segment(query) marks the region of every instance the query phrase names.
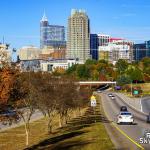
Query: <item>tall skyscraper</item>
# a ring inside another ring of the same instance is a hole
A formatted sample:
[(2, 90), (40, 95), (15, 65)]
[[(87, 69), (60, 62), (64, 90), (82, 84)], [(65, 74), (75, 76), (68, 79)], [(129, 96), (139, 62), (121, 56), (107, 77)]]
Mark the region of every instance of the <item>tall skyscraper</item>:
[(90, 26), (89, 19), (85, 11), (81, 10), (78, 11), (73, 9), (71, 13), (71, 15), (68, 20), (68, 28), (67, 49), (67, 58), (76, 59), (80, 60), (79, 61), (84, 63), (86, 60), (90, 58)]
[(66, 45), (65, 36), (65, 28), (64, 26), (54, 25), (49, 25), (48, 19), (47, 18), (45, 14), (45, 12), (40, 22), (40, 47), (42, 48), (46, 46), (53, 46), (55, 47), (64, 46)]
[(92, 59), (98, 60), (98, 48), (99, 44), (98, 35), (96, 34), (90, 34), (90, 54), (92, 55)]

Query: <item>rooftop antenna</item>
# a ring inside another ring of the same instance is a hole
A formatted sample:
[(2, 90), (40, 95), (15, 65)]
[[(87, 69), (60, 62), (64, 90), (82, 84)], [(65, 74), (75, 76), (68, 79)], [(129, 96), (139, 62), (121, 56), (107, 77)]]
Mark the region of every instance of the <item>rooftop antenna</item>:
[(44, 8), (44, 13), (41, 21), (48, 21), (47, 17), (46, 16), (45, 10)]

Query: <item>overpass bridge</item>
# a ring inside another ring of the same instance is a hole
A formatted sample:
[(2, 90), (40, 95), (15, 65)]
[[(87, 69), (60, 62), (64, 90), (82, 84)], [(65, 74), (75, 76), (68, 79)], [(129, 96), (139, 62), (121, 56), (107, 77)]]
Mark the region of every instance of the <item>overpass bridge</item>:
[(79, 83), (81, 86), (84, 85), (94, 86), (98, 86), (104, 84), (109, 84), (116, 85), (116, 81), (79, 81)]

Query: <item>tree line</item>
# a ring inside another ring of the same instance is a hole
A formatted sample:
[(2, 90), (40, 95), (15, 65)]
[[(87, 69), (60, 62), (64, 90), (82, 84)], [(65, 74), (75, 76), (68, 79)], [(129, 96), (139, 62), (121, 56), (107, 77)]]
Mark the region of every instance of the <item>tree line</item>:
[(59, 120), (58, 128), (64, 126), (72, 116), (71, 115), (74, 110), (78, 110), (78, 113), (83, 108), (88, 106), (89, 100), (90, 95), (91, 96), (92, 92), (90, 88), (86, 87), (80, 87), (77, 80), (72, 77), (67, 75), (59, 76), (55, 76), (49, 73), (37, 72), (21, 72), (14, 67), (16, 66), (9, 66), (9, 65), (1, 67), (0, 72), (0, 112), (7, 111), (11, 107), (15, 113), (12, 115), (3, 115), (0, 113), (0, 123), (10, 124), (15, 123), (21, 120), (24, 122), (26, 137), (26, 145), (30, 144), (29, 143), (30, 123), (32, 115), (38, 111), (39, 111), (43, 114), (47, 121), (47, 129), (48, 133), (53, 133), (53, 122), (55, 117), (58, 116)]
[(74, 65), (68, 69), (65, 73), (69, 75), (75, 76), (80, 80), (94, 80), (99, 81), (97, 80), (104, 81), (108, 81), (106, 80), (113, 81), (118, 81), (116, 82), (120, 85), (124, 85), (130, 83), (132, 82), (130, 81), (136, 81), (149, 82), (150, 80), (150, 68), (149, 66), (150, 62), (150, 58), (148, 57), (144, 58), (141, 60), (142, 61), (129, 63), (125, 60), (121, 59), (117, 61), (115, 65), (112, 64), (105, 60), (98, 60), (100, 61), (92, 60), (87, 60), (85, 64), (78, 64)]

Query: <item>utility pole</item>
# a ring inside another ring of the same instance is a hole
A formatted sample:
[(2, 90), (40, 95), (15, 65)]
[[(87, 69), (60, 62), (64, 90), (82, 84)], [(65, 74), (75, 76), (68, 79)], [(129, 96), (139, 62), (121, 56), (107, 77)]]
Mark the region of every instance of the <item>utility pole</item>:
[(131, 82), (131, 97), (132, 95), (132, 90), (133, 88), (132, 83), (132, 79)]

